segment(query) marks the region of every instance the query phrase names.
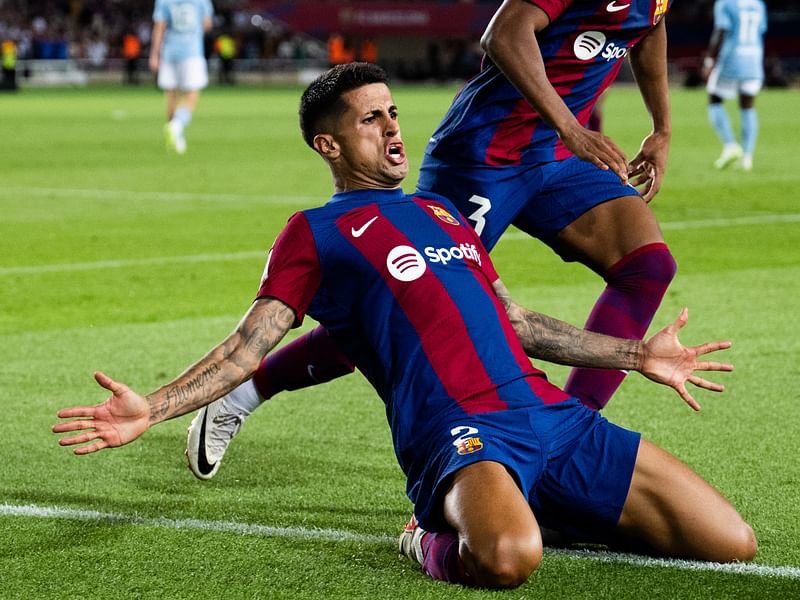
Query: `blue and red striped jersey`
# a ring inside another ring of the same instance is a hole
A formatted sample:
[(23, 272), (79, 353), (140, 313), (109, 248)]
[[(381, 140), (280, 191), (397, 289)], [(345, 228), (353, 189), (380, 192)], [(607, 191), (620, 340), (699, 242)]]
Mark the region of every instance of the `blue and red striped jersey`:
[[(600, 95), (614, 81), (629, 50), (655, 26), (667, 11), (671, 0), (528, 0), (548, 14), (551, 23), (537, 37), (548, 79), (578, 121), (585, 126)], [(495, 166), (549, 162), (570, 157), (571, 153), (561, 142), (555, 130), (540, 117), (496, 65), (486, 58), (480, 73), (468, 82), (459, 93), (426, 147), (426, 153), (451, 163), (480, 164)], [(525, 49), (520, 47), (520, 54), (524, 55)]]
[(361, 190), (335, 194), (326, 205), (294, 214), (273, 245), (257, 297), (275, 297), (295, 310), (298, 326), (307, 314), (325, 326), (383, 398), (398, 458), (404, 470), (417, 456), (415, 446), (424, 442), (429, 427), (473, 414), (562, 401), (568, 396), (547, 381), (543, 373), (531, 365), (492, 286), (498, 276), (477, 234), (447, 199), (430, 194), (406, 195), (398, 190)]

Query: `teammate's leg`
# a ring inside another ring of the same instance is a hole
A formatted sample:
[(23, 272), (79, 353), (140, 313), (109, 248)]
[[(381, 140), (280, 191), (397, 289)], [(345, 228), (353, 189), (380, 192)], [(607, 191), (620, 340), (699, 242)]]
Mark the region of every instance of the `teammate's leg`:
[[(655, 217), (647, 204), (639, 196), (628, 196), (604, 202), (589, 210), (566, 227), (558, 235), (554, 247), (564, 257), (580, 261), (604, 277), (607, 286), (597, 301), (585, 325), (587, 330), (630, 339), (641, 339), (645, 334), (676, 271), (676, 264), (665, 242)], [(565, 386), (565, 391), (581, 400), (587, 407), (602, 409), (626, 376), (626, 372), (591, 369), (573, 369)]]
[(722, 562), (750, 561), (757, 553), (757, 542), (752, 529), (722, 495), (686, 465), (670, 454), (645, 440), (641, 440), (630, 488), (618, 526), (619, 532), (625, 537), (645, 542), (650, 547), (669, 556)]
[(456, 472), (444, 500), (444, 517), (454, 532), (434, 533), (421, 533), (418, 542), (421, 556), (412, 556), (420, 561), (423, 569), (431, 578), (473, 586), (495, 588), (509, 588), (521, 585), (539, 565), (542, 555), (541, 535), (535, 517), (513, 478), (503, 465), (496, 462), (485, 461), (472, 464)]

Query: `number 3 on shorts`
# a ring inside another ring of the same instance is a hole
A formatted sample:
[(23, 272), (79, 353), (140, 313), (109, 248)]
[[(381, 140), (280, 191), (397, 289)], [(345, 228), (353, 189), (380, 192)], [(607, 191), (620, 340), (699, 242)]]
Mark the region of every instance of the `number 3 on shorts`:
[(468, 216), (468, 219), (474, 223), (474, 229), (480, 237), (486, 224), (486, 220), (484, 216), (492, 207), (490, 199), (477, 195), (472, 195), (468, 201), (478, 205), (478, 207), (473, 213)]

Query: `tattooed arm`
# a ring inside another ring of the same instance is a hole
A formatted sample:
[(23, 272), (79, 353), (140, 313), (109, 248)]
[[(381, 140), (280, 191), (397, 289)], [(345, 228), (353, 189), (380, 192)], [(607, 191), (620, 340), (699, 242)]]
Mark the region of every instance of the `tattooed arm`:
[(104, 448), (124, 445), (139, 437), (152, 425), (193, 411), (221, 397), (251, 376), (264, 356), (281, 340), (291, 327), (295, 318), (294, 310), (278, 300), (271, 298), (263, 298), (255, 301), (237, 327), (228, 337), (175, 379), (146, 396), (141, 396), (126, 386), (99, 372), (94, 375), (100, 385), (112, 392), (112, 396), (99, 405), (88, 407), (75, 407), (58, 411), (59, 418), (77, 417), (76, 420), (57, 423), (52, 430), (57, 433), (81, 431), (58, 441), (62, 446), (94, 442), (74, 449), (76, 454), (87, 454)]
[(643, 342), (612, 337), (580, 329), (560, 320), (527, 309), (517, 304), (511, 299), (509, 291), (501, 281), (497, 280), (494, 285), (495, 292), (503, 305), (526, 352), (531, 357), (569, 366), (635, 370), (640, 370), (643, 357)]
[(688, 311), (684, 307), (677, 320), (645, 341), (623, 339), (583, 330), (548, 316), (528, 310), (512, 301), (508, 289), (498, 279), (494, 284), (495, 292), (503, 305), (528, 356), (556, 363), (579, 367), (634, 370), (638, 371), (651, 380), (673, 388), (695, 411), (701, 408), (685, 388), (686, 381), (705, 389), (720, 392), (725, 388), (696, 375), (695, 371), (732, 371), (732, 365), (713, 361), (698, 361), (699, 356), (718, 350), (730, 348), (730, 342), (713, 342), (685, 348), (678, 339), (678, 332), (688, 321)]

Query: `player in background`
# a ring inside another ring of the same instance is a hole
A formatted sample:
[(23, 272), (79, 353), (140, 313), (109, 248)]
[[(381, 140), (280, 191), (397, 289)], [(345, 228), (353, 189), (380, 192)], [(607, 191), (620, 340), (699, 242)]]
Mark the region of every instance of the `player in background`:
[[(764, 76), (764, 58), (763, 37), (767, 27), (767, 16), (764, 0), (716, 0), (714, 4), (714, 26), (708, 50), (703, 63), (703, 75), (707, 80), (707, 89), (709, 96), (708, 117), (723, 146), (721, 154), (714, 164), (717, 169), (723, 169), (732, 164), (746, 171), (752, 170), (754, 151), (758, 133), (758, 119), (755, 107), (755, 98), (762, 88)], [(738, 95), (740, 114), (741, 144), (737, 142), (723, 100), (732, 99)]]
[(213, 8), (210, 0), (156, 0), (153, 15), (153, 27), (149, 60), (150, 69), (157, 74), (158, 87), (165, 90), (167, 123), (163, 127), (168, 146), (179, 154), (184, 154), (187, 147), (184, 132), (191, 121), (200, 96), (200, 91), (208, 85), (208, 70), (204, 52), (204, 35), (212, 26)]
[[(427, 146), (417, 189), (447, 196), (471, 222), (489, 251), (511, 224), (550, 245), (564, 261), (580, 261), (603, 278), (607, 284), (584, 326), (589, 330), (625, 338), (642, 339), (677, 269), (649, 203), (659, 190), (666, 166), (671, 132), (667, 74), (665, 17), (668, 0), (506, 0), (495, 14), (481, 40), (487, 56), (482, 71), (462, 88)], [(246, 418), (265, 399), (277, 393), (329, 380), (352, 370), (352, 366), (323, 330), (311, 331), (268, 357), (249, 383), (200, 414), (190, 430), (187, 451), (193, 473), (203, 480), (213, 476), (226, 449)], [(652, 118), (652, 129), (631, 162), (611, 139), (586, 127), (597, 100), (614, 80), (628, 56), (645, 105)], [(626, 376), (624, 370), (573, 369), (565, 390), (593, 409), (602, 409)], [(201, 468), (192, 459), (200, 453), (208, 458)]]
[(78, 418), (52, 427), (55, 433), (76, 432), (59, 440), (62, 445), (85, 444), (74, 451), (79, 455), (129, 443), (159, 422), (188, 413), (226, 394), (254, 372), (265, 355), (308, 314), (335, 336), (384, 401), (397, 459), (407, 478), (407, 491), (416, 513), (401, 537), (401, 550), (434, 579), (481, 587), (514, 587), (524, 583), (543, 558), (539, 523), (598, 541), (622, 539), (642, 543), (666, 555), (723, 562), (750, 560), (757, 550), (753, 531), (725, 499), (683, 463), (633, 432), (618, 427), (551, 384), (525, 355), (545, 353), (553, 359), (594, 367), (634, 369), (677, 390), (690, 405), (699, 408), (684, 387), (686, 381), (717, 392), (723, 388), (694, 374), (698, 370), (729, 370), (731, 366), (697, 360), (705, 353), (728, 347), (723, 341), (686, 349), (676, 338), (687, 314), (646, 342), (614, 338), (581, 330), (521, 307), (511, 300), (477, 234), (447, 199), (430, 193), (405, 194), (400, 187), (408, 169), (397, 113), (383, 70), (373, 64), (353, 63), (333, 68), (311, 83), (303, 95), (300, 112), (304, 140), (329, 164), (336, 192), (325, 206), (295, 213), (271, 249), (257, 297), (232, 334), (174, 380), (145, 397), (99, 372), (95, 380), (113, 395), (101, 405), (60, 410), (59, 418)]

